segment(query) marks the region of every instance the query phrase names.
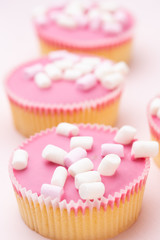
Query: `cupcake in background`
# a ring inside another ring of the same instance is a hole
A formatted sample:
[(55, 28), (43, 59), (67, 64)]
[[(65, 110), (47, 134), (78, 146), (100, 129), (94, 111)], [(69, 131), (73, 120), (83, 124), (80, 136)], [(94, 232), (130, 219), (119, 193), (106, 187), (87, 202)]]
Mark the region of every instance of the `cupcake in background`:
[(8, 96), (12, 111), (15, 126), (19, 132), (26, 136), (34, 135), (34, 133), (56, 125), (63, 121), (73, 123), (96, 123), (110, 125), (114, 125), (116, 121), (117, 117), (119, 103), (123, 90), (124, 82), (128, 69), (127, 65), (123, 62), (115, 63), (110, 60), (84, 55), (73, 54), (63, 50), (64, 51), (55, 51), (44, 57), (24, 64), (14, 70), (6, 80), (6, 91)]
[(135, 25), (133, 17), (130, 12), (116, 2), (111, 0), (107, 1), (98, 1), (92, 0), (88, 1), (69, 0), (62, 3), (57, 5), (57, 4), (47, 8), (41, 6), (36, 9), (33, 14), (33, 21), (40, 45), (41, 51), (44, 54), (54, 50), (65, 49), (74, 52), (82, 52), (88, 54), (92, 54), (111, 59), (115, 61), (124, 61), (128, 62), (130, 58), (132, 42), (133, 40), (134, 25)]
[(118, 130), (118, 129), (100, 125), (76, 125), (65, 123), (60, 123), (57, 128), (45, 131), (32, 137), (15, 150), (11, 159), (9, 166), (9, 172), (21, 215), (26, 224), (31, 228), (43, 236), (57, 240), (82, 240), (103, 240), (112, 238), (130, 227), (137, 219), (140, 213), (147, 178), (150, 166), (149, 157), (155, 156), (158, 152), (158, 143), (151, 141), (139, 141), (135, 139), (136, 129), (130, 126), (124, 126)]
[[(150, 102), (148, 106), (148, 111), (147, 113), (148, 117), (148, 121), (150, 130), (150, 134), (152, 139), (157, 141), (159, 144), (159, 148), (160, 146), (160, 97), (158, 96), (156, 97), (154, 97)], [(160, 152), (156, 157), (154, 157), (155, 162), (159, 168), (160, 166)]]

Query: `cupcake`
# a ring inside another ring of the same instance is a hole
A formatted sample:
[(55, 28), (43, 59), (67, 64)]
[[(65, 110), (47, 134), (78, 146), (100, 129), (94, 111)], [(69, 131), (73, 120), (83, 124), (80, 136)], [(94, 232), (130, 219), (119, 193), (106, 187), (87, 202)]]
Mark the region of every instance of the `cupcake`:
[[(148, 117), (148, 121), (150, 130), (150, 134), (152, 139), (157, 141), (159, 144), (160, 147), (160, 97), (158, 96), (159, 97), (154, 97), (150, 102), (148, 106), (148, 114), (147, 112)], [(160, 166), (160, 152), (158, 155), (154, 157), (155, 162), (159, 168)]]
[(57, 240), (61, 239), (80, 240), (100, 239), (103, 240), (113, 237), (130, 227), (138, 218), (141, 208), (144, 191), (150, 165), (149, 161), (149, 157), (157, 155), (158, 149), (158, 142), (149, 141), (139, 141), (135, 139), (136, 130), (130, 126), (123, 126), (120, 130), (102, 125), (75, 125), (67, 123), (61, 123), (55, 128), (39, 133), (32, 137), (15, 150), (10, 161), (9, 170), (11, 180), (17, 200), (20, 212), (25, 223), (31, 228), (43, 236)]
[(70, 0), (63, 3), (64, 4), (53, 5), (47, 8), (41, 7), (36, 8), (33, 14), (33, 22), (40, 44), (41, 52), (45, 54), (53, 50), (66, 49), (73, 52), (82, 52), (88, 54), (92, 54), (107, 58), (116, 61), (124, 61), (128, 62), (130, 58), (131, 47), (133, 38), (134, 20), (132, 15), (123, 7), (112, 1), (80, 1)]
[(81, 123), (96, 123), (110, 125), (114, 125), (116, 120), (119, 102), (123, 88), (124, 78), (128, 71), (128, 68), (124, 62), (114, 63), (112, 61), (100, 58), (74, 54), (62, 50), (53, 52), (46, 56), (40, 59), (32, 61), (22, 65), (12, 72), (6, 81), (6, 89), (13, 115), (14, 123), (18, 131), (24, 135), (29, 136), (41, 130), (55, 126), (60, 122)]

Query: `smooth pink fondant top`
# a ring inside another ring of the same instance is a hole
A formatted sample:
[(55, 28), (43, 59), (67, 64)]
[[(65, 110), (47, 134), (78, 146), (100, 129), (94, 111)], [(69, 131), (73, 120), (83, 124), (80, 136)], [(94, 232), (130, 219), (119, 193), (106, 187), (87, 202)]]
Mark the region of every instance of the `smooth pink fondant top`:
[[(108, 33), (103, 31), (102, 25), (95, 30), (91, 29), (90, 25), (84, 25), (86, 26), (79, 25), (74, 28), (68, 28), (58, 25), (55, 19), (50, 16), (57, 16), (61, 14), (64, 10), (65, 6), (59, 8), (55, 7), (51, 7), (46, 11), (45, 16), (46, 20), (42, 25), (35, 17), (34, 23), (37, 33), (41, 38), (50, 43), (55, 43), (67, 45), (72, 47), (87, 48), (97, 48), (105, 46), (108, 46), (123, 42), (131, 38), (133, 34), (134, 20), (132, 15), (124, 8), (120, 7), (112, 14), (114, 15), (118, 13), (123, 13), (125, 17), (125, 21), (120, 22), (122, 29), (120, 32), (113, 34)], [(91, 9), (97, 9), (96, 3), (91, 6)], [(99, 19), (91, 21), (93, 25), (93, 22), (99, 21)], [(80, 21), (76, 15), (78, 22), (83, 20), (83, 16)], [(85, 11), (85, 16), (86, 14), (90, 9)]]
[[(57, 135), (54, 128), (53, 130), (43, 134), (42, 137), (38, 135), (26, 144), (24, 144), (22, 148), (27, 151), (29, 156), (27, 169), (19, 171), (17, 170), (13, 170), (13, 173), (16, 179), (21, 186), (26, 188), (26, 190), (32, 190), (33, 193), (40, 195), (40, 191), (42, 184), (46, 183), (50, 184), (53, 173), (57, 165), (46, 160), (42, 159), (42, 152), (47, 144), (52, 144), (62, 148), (68, 152), (70, 151), (70, 138), (65, 136)], [(122, 188), (123, 189), (135, 180), (137, 180), (139, 176), (141, 176), (143, 171), (145, 167), (145, 163), (144, 159), (131, 160), (131, 148), (132, 144), (124, 146), (124, 158), (122, 158), (121, 163), (117, 171), (113, 176), (109, 177), (102, 176), (102, 181), (105, 186), (105, 192), (104, 196), (107, 198), (109, 194), (114, 195), (115, 192), (119, 192)], [(89, 127), (80, 126), (80, 136), (92, 136), (94, 140), (92, 150), (88, 152), (88, 156), (93, 162), (94, 166), (94, 170), (97, 170), (99, 164), (102, 159), (101, 154), (101, 144), (106, 143), (113, 143), (116, 130), (113, 131), (100, 129), (99, 130), (96, 128), (92, 129)], [(68, 203), (71, 200), (77, 201), (80, 197), (78, 192), (75, 187), (74, 179), (69, 173), (64, 187), (64, 194), (61, 200), (66, 199)]]
[(83, 103), (89, 101), (96, 100), (108, 96), (116, 90), (111, 90), (104, 88), (97, 80), (96, 86), (89, 90), (83, 91), (77, 88), (75, 81), (71, 81), (63, 80), (53, 81), (50, 87), (44, 89), (38, 87), (34, 81), (33, 77), (29, 79), (26, 76), (25, 69), (38, 63), (41, 63), (44, 67), (47, 63), (51, 63), (62, 58), (57, 57), (57, 59), (50, 59), (48, 56), (43, 58), (27, 63), (19, 67), (14, 71), (12, 73), (9, 77), (6, 82), (6, 86), (9, 93), (9, 96), (13, 96), (17, 99), (19, 99), (19, 102), (23, 101), (31, 103), (40, 104), (48, 104), (46, 105), (55, 104), (66, 104)]

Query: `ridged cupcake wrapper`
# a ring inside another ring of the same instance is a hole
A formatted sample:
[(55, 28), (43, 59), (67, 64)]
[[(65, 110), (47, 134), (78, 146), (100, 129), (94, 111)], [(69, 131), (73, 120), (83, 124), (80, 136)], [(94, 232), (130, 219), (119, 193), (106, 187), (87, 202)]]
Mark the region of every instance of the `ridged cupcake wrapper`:
[[(72, 201), (68, 203), (64, 200), (59, 202), (57, 199), (51, 201), (50, 197), (46, 198), (41, 195), (39, 196), (31, 191), (21, 187), (14, 176), (10, 161), (9, 173), (15, 192), (22, 217), (28, 226), (42, 235), (57, 240), (61, 239), (62, 240), (66, 239), (71, 240), (91, 240), (99, 239), (103, 240), (114, 236), (128, 228), (128, 227), (134, 223), (138, 216), (141, 208), (144, 190), (150, 166), (149, 159), (146, 159), (145, 167), (141, 175), (127, 186), (114, 194), (113, 196), (109, 195), (108, 198), (103, 197), (103, 199), (91, 201), (90, 200), (84, 201), (80, 200), (76, 202)], [(102, 128), (105, 132), (109, 127), (87, 124), (86, 127), (97, 128)], [(30, 142), (37, 136), (43, 135), (44, 132), (41, 133), (32, 137), (24, 143), (21, 147)], [(47, 130), (47, 132), (52, 130)], [(110, 130), (114, 131), (115, 129)]]

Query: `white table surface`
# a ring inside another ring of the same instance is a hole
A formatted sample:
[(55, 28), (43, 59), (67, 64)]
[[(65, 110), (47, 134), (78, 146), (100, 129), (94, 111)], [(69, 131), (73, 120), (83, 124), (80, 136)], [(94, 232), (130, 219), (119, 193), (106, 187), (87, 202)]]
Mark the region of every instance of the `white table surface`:
[[(53, 1), (45, 0), (29, 0), (25, 1), (19, 0), (0, 0), (0, 27), (1, 31), (0, 42), (0, 155), (0, 187), (1, 191), (0, 196), (0, 239), (12, 240), (10, 239), (37, 240), (45, 239), (28, 228), (21, 219), (13, 192), (8, 174), (8, 162), (13, 149), (21, 143), (24, 139), (14, 128), (8, 102), (4, 90), (3, 82), (6, 75), (12, 68), (25, 61), (39, 56), (39, 51), (36, 37), (30, 21), (30, 13), (34, 6), (48, 2), (50, 3)], [(133, 1), (121, 0), (121, 2), (126, 4), (135, 15), (137, 20), (137, 25), (131, 67), (131, 72), (122, 98), (117, 125), (119, 127), (125, 124), (130, 124), (137, 128), (140, 139), (149, 139), (149, 132), (146, 115), (146, 106), (150, 98), (159, 93), (160, 89), (160, 29), (159, 25), (160, 21), (160, 1), (154, 0), (135, 0)], [(117, 240), (123, 240), (127, 239), (134, 240), (160, 240), (160, 170), (151, 161), (151, 168), (144, 196), (143, 204), (141, 213), (136, 223), (128, 230), (113, 239)]]

